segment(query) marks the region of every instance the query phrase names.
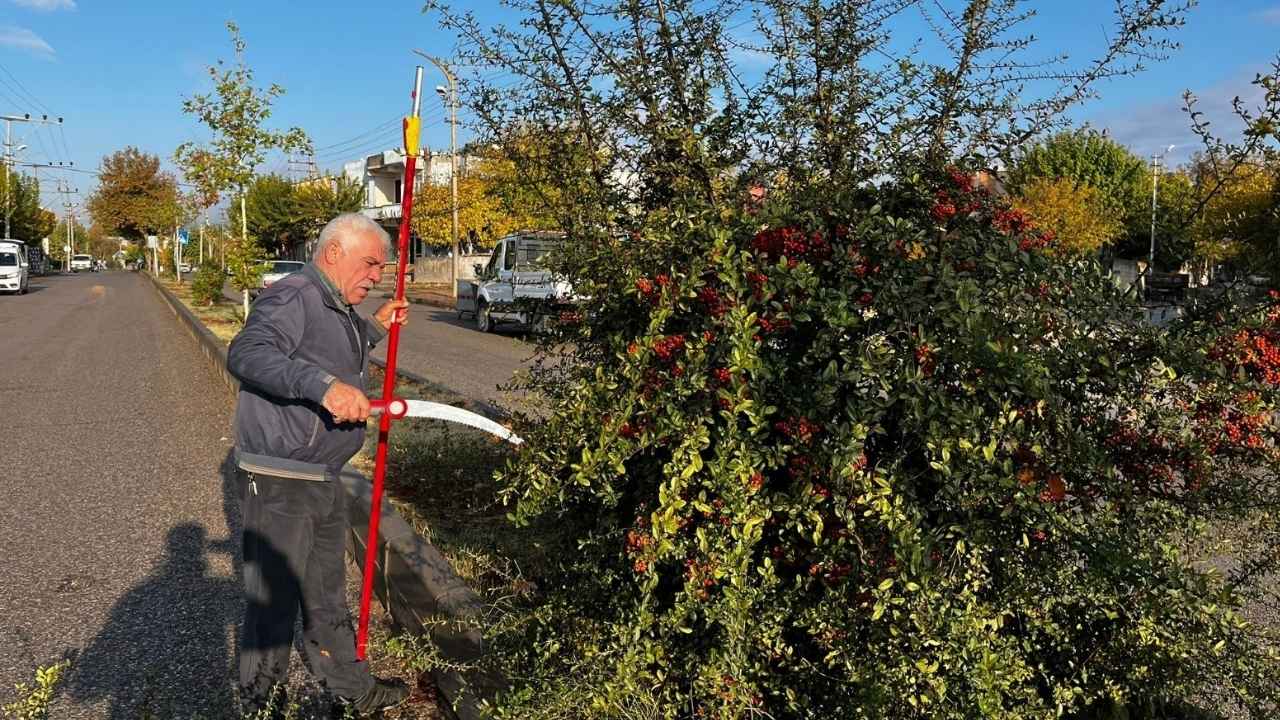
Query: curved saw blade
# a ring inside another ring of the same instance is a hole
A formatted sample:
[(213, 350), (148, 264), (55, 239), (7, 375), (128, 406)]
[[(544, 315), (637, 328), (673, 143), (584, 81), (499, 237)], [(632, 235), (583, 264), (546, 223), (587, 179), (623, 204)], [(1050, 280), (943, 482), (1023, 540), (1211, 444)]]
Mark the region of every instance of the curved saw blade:
[(431, 418), (464, 425), (486, 432), (519, 446), (523, 441), (509, 429), (479, 414), (453, 406), (424, 400), (405, 400), (408, 409), (405, 417)]

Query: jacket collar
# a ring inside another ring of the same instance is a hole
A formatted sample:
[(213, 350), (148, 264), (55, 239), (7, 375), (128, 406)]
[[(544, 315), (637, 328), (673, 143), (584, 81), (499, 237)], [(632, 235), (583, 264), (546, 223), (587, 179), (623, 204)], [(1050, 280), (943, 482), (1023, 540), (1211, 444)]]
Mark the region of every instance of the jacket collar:
[(324, 303), (335, 310), (347, 313), (352, 312), (352, 307), (345, 303), (333, 283), (311, 262), (306, 264), (301, 272), (309, 280), (320, 289)]

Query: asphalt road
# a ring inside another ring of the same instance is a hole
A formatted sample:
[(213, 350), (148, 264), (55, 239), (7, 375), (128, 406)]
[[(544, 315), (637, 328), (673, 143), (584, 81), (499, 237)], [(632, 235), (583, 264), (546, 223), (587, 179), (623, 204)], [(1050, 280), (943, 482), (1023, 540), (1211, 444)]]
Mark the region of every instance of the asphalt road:
[[(478, 331), (470, 317), (460, 321), (455, 311), (415, 303), (411, 308), (410, 323), (402, 331), (397, 361), (398, 367), (445, 386), (466, 398), (504, 405), (515, 402), (514, 396), (499, 390), (500, 386), (508, 384), (517, 372), (527, 367), (534, 351), (523, 330), (517, 325), (502, 325), (493, 333), (486, 334)], [(385, 300), (376, 291), (358, 309), (363, 314), (372, 314)], [(224, 289), (224, 296), (233, 301), (240, 301), (240, 295), (228, 285)], [(385, 360), (386, 342), (374, 350), (374, 357)]]
[(143, 703), (160, 717), (224, 717), (232, 706), (231, 674), (241, 599), (236, 570), (237, 505), (219, 470), (228, 452), (233, 398), (143, 278), (129, 272), (108, 272), (33, 279), (30, 295), (0, 297), (0, 401), (5, 423), (0, 449), (0, 538), (0, 705), (12, 699), (14, 683), (33, 681), (36, 667), (74, 656), (71, 673), (50, 714), (56, 718), (137, 718)]
[[(445, 386), (467, 398), (507, 406), (516, 401), (511, 394), (499, 390), (500, 386), (510, 383), (517, 372), (526, 367), (535, 350), (517, 325), (500, 326), (496, 332), (486, 334), (477, 331), (469, 318), (460, 321), (454, 311), (414, 303), (410, 309), (410, 321), (401, 334), (397, 360), (398, 366)], [(374, 357), (385, 360), (387, 344), (384, 340), (374, 351)], [(371, 313), (385, 299), (372, 297), (366, 303)]]

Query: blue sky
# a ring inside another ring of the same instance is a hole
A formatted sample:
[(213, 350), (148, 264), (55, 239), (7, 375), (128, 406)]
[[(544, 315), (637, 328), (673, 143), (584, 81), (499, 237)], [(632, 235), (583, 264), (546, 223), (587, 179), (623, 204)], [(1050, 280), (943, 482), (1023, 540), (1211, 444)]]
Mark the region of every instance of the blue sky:
[[(129, 144), (168, 159), (178, 143), (204, 138), (194, 120), (181, 112), (181, 98), (209, 88), (205, 66), (232, 53), (223, 23), (231, 19), (240, 25), (258, 84), (280, 83), (288, 92), (276, 105), (274, 121), (279, 126), (301, 126), (312, 136), (321, 168), (332, 168), (371, 151), (398, 145), (398, 117), (407, 111), (415, 48), (447, 58), (455, 41), (422, 12), (421, 0), (357, 3), (320, 0), (304, 4), (279, 2), (110, 0), (0, 0), (0, 113), (48, 113), (65, 118), (61, 128), (14, 125), (16, 140), (28, 145), (24, 161), (73, 161), (77, 168), (95, 170), (102, 156)], [(1175, 163), (1193, 150), (1185, 116), (1179, 110), (1181, 93), (1189, 88), (1202, 97), (1204, 111), (1224, 121), (1233, 95), (1249, 96), (1249, 81), (1280, 52), (1280, 0), (1202, 0), (1177, 38), (1184, 45), (1172, 58), (1141, 75), (1101, 85), (1102, 98), (1075, 112), (1075, 119), (1111, 129), (1112, 135), (1144, 156), (1176, 142)], [(1064, 50), (1083, 59), (1103, 44), (1113, 0), (1047, 0), (1033, 4), (1040, 14), (1031, 24), (1045, 55)], [(425, 142), (435, 148), (447, 148), (448, 136), (441, 106), (433, 92), (424, 98)], [(95, 184), (91, 174), (44, 172), (46, 193), (54, 191), (54, 179), (65, 176), (80, 192), (81, 203)], [(471, 6), (484, 17), (501, 19), (496, 0), (475, 0)], [(923, 29), (917, 20), (904, 22), (906, 37)], [(286, 170), (282, 157), (268, 162), (267, 170)], [(426, 87), (442, 81), (428, 65)]]

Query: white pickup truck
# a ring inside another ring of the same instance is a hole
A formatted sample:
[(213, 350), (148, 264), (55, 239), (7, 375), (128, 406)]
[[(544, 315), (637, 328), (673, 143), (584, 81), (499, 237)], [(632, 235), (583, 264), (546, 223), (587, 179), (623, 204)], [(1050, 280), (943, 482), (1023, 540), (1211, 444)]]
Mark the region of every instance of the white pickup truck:
[(497, 244), (486, 266), (475, 265), (476, 280), (458, 280), (457, 307), (460, 319), (465, 313), (473, 316), (480, 331), (491, 332), (497, 323), (509, 322), (518, 323), (537, 328), (549, 315), (570, 302), (572, 291), (569, 283), (553, 276), (543, 263), (544, 256), (563, 240), (563, 234), (552, 232), (520, 232), (502, 238)]

